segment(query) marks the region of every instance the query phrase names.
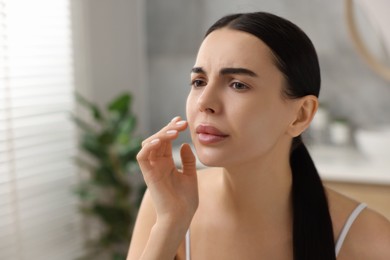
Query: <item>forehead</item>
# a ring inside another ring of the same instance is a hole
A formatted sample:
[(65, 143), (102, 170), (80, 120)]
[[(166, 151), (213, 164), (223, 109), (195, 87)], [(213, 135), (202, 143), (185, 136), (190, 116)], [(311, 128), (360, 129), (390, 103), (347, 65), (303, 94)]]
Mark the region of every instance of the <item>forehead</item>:
[(214, 31), (207, 36), (202, 43), (199, 50), (196, 61), (196, 66), (199, 66), (211, 69), (216, 66), (219, 67), (245, 67), (255, 71), (273, 68), (274, 70), (276, 68), (273, 61), (272, 53), (268, 46), (259, 39), (251, 34), (244, 32), (227, 28), (222, 28)]

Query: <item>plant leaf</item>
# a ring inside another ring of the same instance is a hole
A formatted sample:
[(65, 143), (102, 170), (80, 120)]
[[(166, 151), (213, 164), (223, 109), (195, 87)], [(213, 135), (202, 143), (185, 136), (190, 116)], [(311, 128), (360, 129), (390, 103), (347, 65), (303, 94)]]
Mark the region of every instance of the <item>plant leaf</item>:
[[(127, 245), (130, 240), (135, 218), (145, 187), (140, 188), (138, 184), (133, 184), (127, 173), (132, 172), (138, 172), (139, 168), (135, 158), (141, 146), (141, 138), (135, 137), (133, 133), (136, 128), (137, 122), (136, 117), (131, 111), (132, 95), (128, 93), (122, 93), (106, 105), (105, 110), (100, 110), (98, 106), (76, 93), (77, 101), (91, 112), (95, 122), (84, 121), (75, 114), (72, 119), (84, 132), (79, 141), (81, 148), (91, 156), (92, 162), (88, 164), (89, 159), (84, 161), (83, 157), (76, 159), (76, 163), (85, 168), (89, 169), (89, 178), (80, 184), (75, 191), (83, 205), (81, 209), (84, 213), (100, 221), (103, 228), (95, 239), (89, 239), (91, 248), (87, 249), (88, 253), (94, 253), (99, 251), (110, 254), (111, 259), (126, 259)], [(93, 256), (86, 259), (96, 259)], [(99, 127), (97, 130), (95, 125)]]
[(102, 113), (101, 112), (97, 105), (96, 105), (89, 101), (80, 94), (81, 93), (75, 92), (76, 100), (78, 103), (89, 109), (94, 118), (98, 121), (102, 121), (103, 119)]
[(124, 93), (117, 97), (114, 101), (109, 104), (108, 109), (110, 112), (117, 113), (121, 115), (123, 115), (127, 113), (129, 109), (131, 101), (131, 97), (130, 94), (126, 93)]
[(104, 186), (116, 186), (118, 185), (118, 181), (115, 177), (114, 169), (111, 167), (104, 165), (95, 171), (94, 180), (97, 185)]
[(97, 137), (93, 134), (89, 133), (85, 133), (81, 141), (81, 147), (90, 154), (97, 158), (98, 159), (104, 159), (106, 156), (106, 152), (104, 148), (99, 141)]

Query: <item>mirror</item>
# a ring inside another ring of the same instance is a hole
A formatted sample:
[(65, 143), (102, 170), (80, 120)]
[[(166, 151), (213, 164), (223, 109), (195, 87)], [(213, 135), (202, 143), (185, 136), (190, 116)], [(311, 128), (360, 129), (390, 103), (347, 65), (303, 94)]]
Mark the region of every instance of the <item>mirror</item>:
[(360, 55), (375, 72), (390, 82), (390, 31), (389, 27), (390, 23), (390, 17), (388, 14), (388, 10), (390, 10), (390, 1), (386, 0), (345, 0), (345, 5), (347, 24), (350, 35), (355, 46)]

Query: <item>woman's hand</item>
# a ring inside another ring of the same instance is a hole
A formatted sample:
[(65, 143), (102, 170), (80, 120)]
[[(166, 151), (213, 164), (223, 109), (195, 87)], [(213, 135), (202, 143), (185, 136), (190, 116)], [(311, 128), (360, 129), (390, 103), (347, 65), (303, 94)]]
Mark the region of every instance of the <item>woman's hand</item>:
[(181, 224), (188, 226), (198, 206), (198, 193), (195, 157), (188, 144), (183, 144), (180, 151), (182, 163), (182, 169), (178, 170), (175, 165), (172, 155), (172, 141), (176, 139), (181, 131), (184, 131), (188, 126), (186, 121), (181, 121), (180, 117), (176, 117), (166, 126), (158, 132), (144, 141), (142, 144), (142, 148), (138, 154), (137, 159), (141, 169), (143, 176), (151, 195), (156, 210), (157, 218), (157, 222), (162, 221), (167, 221), (171, 224)]

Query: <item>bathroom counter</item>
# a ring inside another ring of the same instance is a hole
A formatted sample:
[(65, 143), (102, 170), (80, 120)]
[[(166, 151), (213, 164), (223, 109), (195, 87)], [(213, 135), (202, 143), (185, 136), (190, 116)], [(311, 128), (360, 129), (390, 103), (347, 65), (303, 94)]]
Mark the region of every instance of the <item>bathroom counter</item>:
[(371, 161), (361, 153), (355, 149), (346, 147), (320, 146), (307, 146), (310, 153), (323, 180), (327, 181), (338, 182), (361, 183), (386, 185), (390, 185), (390, 156), (388, 162), (379, 162)]

